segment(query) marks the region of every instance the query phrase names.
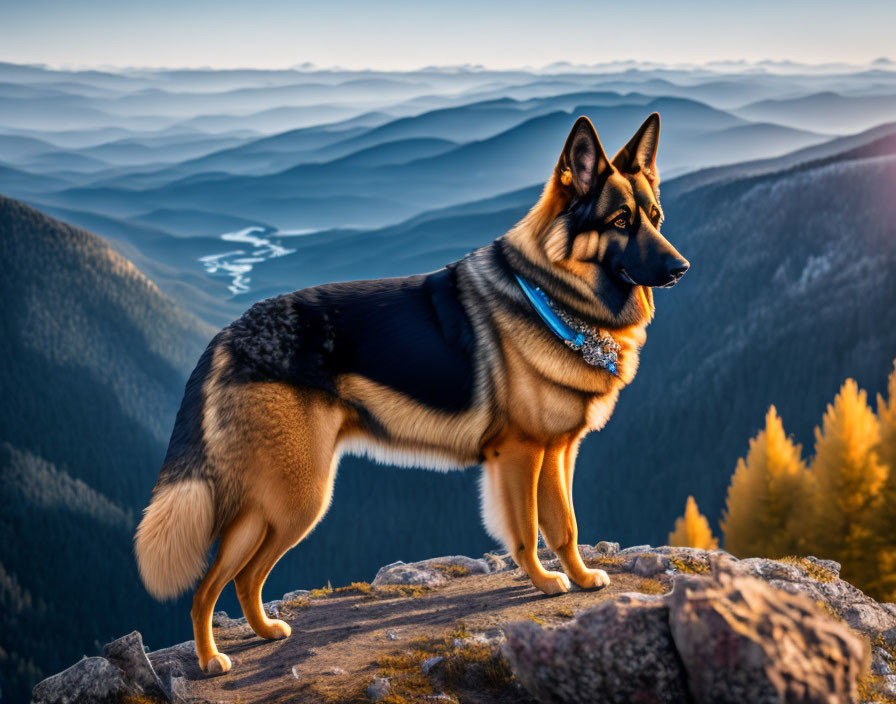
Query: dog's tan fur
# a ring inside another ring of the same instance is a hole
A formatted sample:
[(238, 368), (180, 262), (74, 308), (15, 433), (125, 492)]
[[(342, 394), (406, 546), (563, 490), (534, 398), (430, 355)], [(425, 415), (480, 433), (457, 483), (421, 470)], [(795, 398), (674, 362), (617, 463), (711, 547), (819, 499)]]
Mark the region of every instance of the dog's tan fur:
[[(473, 402), (468, 410), (454, 414), (430, 408), (396, 390), (354, 373), (337, 378), (337, 395), (275, 382), (230, 386), (222, 378), (230, 362), (223, 347), (217, 349), (204, 387), (203, 435), (213, 480), (160, 486), (138, 531), (137, 550), (141, 572), (151, 593), (167, 597), (185, 588), (203, 570), (205, 553), (216, 535), (220, 540), (217, 556), (196, 590), (192, 613), (199, 663), (209, 672), (226, 672), (231, 661), (216, 649), (211, 624), (213, 607), (223, 587), (232, 579), (247, 620), (260, 637), (275, 639), (290, 635), (288, 624), (268, 618), (261, 606), (261, 587), (277, 560), (312, 529), (328, 509), (338, 459), (343, 452), (363, 453), (392, 462), (447, 468), (482, 464), (483, 521), (490, 533), (502, 540), (536, 587), (549, 594), (567, 591), (571, 580), (585, 589), (608, 584), (607, 573), (587, 568), (577, 550), (578, 538), (572, 496), (574, 463), (582, 437), (606, 424), (621, 389), (634, 378), (646, 327), (654, 313), (652, 291), (636, 285), (622, 307), (613, 312), (594, 293), (602, 238), (595, 232), (580, 232), (570, 244), (561, 214), (582, 184), (567, 156), (575, 128), (538, 203), (504, 239), (532, 267), (543, 268), (568, 286), (550, 294), (569, 311), (599, 320), (620, 345), (617, 376), (583, 362), (582, 357), (561, 344), (541, 322), (494, 304), (494, 279), (474, 253), (458, 267), (458, 280), (465, 307), (476, 312), (471, 322), (485, 352), (476, 357)], [(598, 208), (609, 208), (615, 196), (650, 216), (659, 208), (656, 196), (655, 141), (646, 154), (636, 138), (609, 164), (601, 149), (598, 157), (609, 172)], [(539, 527), (548, 545), (558, 554), (565, 573), (545, 571), (536, 554)], [(388, 444), (366, 432), (354, 409), (361, 407), (376, 417), (391, 438)], [(164, 525), (180, 526), (166, 533)]]

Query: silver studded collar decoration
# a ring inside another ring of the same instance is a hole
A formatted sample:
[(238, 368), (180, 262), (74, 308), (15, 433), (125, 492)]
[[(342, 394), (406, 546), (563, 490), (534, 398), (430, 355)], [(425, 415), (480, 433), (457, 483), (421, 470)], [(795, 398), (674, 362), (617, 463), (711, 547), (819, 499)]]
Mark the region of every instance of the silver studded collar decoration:
[(619, 345), (610, 335), (584, 323), (557, 306), (539, 287), (533, 285), (518, 275), (514, 275), (522, 290), (538, 314), (552, 332), (570, 348), (581, 353), (584, 361), (590, 365), (602, 368), (615, 375), (617, 371)]
[(620, 346), (610, 335), (587, 325), (581, 321), (574, 318), (564, 311), (551, 305), (554, 312), (568, 325), (578, 333), (583, 335), (584, 339), (580, 345), (575, 344), (576, 340), (564, 340), (565, 344), (574, 350), (580, 351), (585, 362), (590, 365), (603, 368), (615, 375), (617, 370), (618, 353)]

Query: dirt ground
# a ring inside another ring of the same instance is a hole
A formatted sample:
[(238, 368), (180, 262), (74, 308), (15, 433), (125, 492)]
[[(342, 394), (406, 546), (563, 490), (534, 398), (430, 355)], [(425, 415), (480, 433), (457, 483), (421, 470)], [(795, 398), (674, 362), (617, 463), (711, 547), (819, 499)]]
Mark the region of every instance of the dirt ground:
[(482, 575), (457, 576), (442, 587), (416, 595), (396, 594), (397, 587), (377, 587), (364, 594), (352, 589), (281, 604), (279, 616), (292, 626), (292, 637), (281, 641), (264, 641), (240, 620), (214, 630), (220, 650), (232, 658), (233, 670), (221, 676), (204, 676), (193, 658), (185, 658), (185, 684), (190, 701), (250, 704), (265, 702), (345, 702), (368, 701), (363, 689), (377, 675), (391, 675), (396, 683), (396, 669), (407, 668), (406, 681), (421, 693), (403, 699), (400, 686), (385, 702), (431, 701), (443, 690), (454, 696), (441, 701), (481, 702), (502, 700), (488, 697), (480, 686), (467, 693), (437, 687), (427, 691), (428, 683), (420, 683), (420, 651), (438, 643), (437, 654), (450, 651), (452, 642), (481, 633), (494, 636), (505, 623), (529, 619), (547, 623), (562, 623), (576, 612), (624, 592), (661, 593), (672, 586), (666, 574), (646, 579), (622, 570), (619, 559), (605, 558), (590, 561), (590, 565), (604, 569), (612, 576), (610, 586), (596, 591), (577, 590), (551, 597), (538, 592), (518, 570)]

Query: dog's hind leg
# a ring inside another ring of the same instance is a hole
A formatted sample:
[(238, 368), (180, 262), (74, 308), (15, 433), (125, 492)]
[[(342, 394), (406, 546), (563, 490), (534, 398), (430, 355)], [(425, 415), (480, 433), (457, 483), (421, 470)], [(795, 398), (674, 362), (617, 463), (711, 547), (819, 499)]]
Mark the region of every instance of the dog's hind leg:
[(572, 498), (572, 464), (575, 460), (578, 441), (563, 440), (551, 445), (546, 449), (538, 481), (538, 520), (547, 545), (557, 554), (566, 573), (578, 586), (585, 588), (603, 587), (609, 584), (609, 578), (604, 570), (586, 568), (578, 549), (578, 533)]
[(292, 506), (292, 512), (277, 516), (269, 527), (264, 541), (246, 565), (235, 578), (236, 592), (247, 621), (258, 636), (274, 641), (291, 636), (291, 627), (285, 621), (269, 618), (263, 608), (262, 591), (264, 583), (274, 566), (285, 553), (303, 539), (320, 519), (328, 506), (338, 458), (331, 458), (329, 476), (325, 478), (325, 485), (315, 492), (309, 492), (303, 507)]
[(238, 598), (248, 623), (259, 636), (269, 639), (281, 639), (291, 635), (291, 628), (286, 622), (269, 618), (263, 609), (262, 590), (265, 580), (279, 559), (306, 536), (323, 516), (329, 506), (338, 460), (335, 456), (337, 438), (344, 415), (340, 408), (317, 393), (272, 384), (251, 389), (252, 406), (244, 415), (253, 428), (253, 454), (248, 467), (253, 480), (245, 484), (252, 501), (263, 507), (267, 528), (265, 539), (234, 580)]
[(196, 590), (191, 611), (197, 655), (202, 670), (212, 673), (225, 673), (231, 668), (231, 662), (227, 655), (219, 653), (215, 644), (212, 627), (212, 618), (214, 606), (223, 588), (246, 564), (261, 544), (266, 534), (266, 526), (262, 515), (257, 509), (242, 510), (233, 521), (224, 529), (215, 560)]
[(537, 521), (537, 500), (538, 480), (544, 456), (544, 446), (515, 431), (508, 431), (484, 448), (485, 461), (482, 485), (483, 518), (489, 532), (503, 541), (516, 562), (528, 575), (537, 588), (548, 594), (567, 592), (569, 588), (569, 580), (563, 573), (546, 571), (537, 557), (538, 526)]
[(291, 634), (291, 628), (285, 621), (269, 618), (263, 609), (262, 588), (265, 580), (276, 563), (297, 541), (287, 537), (270, 527), (264, 541), (245, 567), (241, 570), (234, 580), (239, 601), (247, 621), (256, 634), (263, 638), (274, 640), (285, 638)]

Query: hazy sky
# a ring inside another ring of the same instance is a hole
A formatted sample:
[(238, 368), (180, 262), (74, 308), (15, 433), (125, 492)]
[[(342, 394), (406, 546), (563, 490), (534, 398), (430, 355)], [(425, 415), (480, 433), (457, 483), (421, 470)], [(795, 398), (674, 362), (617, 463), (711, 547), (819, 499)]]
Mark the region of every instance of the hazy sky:
[(308, 61), (324, 66), (394, 69), (473, 63), (499, 68), (545, 65), (555, 61), (590, 63), (632, 59), (667, 63), (700, 62), (724, 59), (787, 59), (809, 63), (840, 62), (864, 63), (882, 56), (896, 57), (896, 2), (892, 0), (809, 1), (759, 0), (732, 2), (725, 0), (610, 2), (459, 1), (438, 3), (421, 0), (339, 1), (241, 0), (0, 0), (0, 61), (46, 63), (55, 66), (138, 66), (285, 67)]

